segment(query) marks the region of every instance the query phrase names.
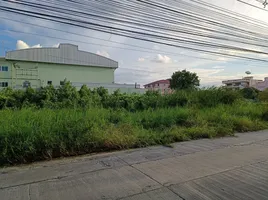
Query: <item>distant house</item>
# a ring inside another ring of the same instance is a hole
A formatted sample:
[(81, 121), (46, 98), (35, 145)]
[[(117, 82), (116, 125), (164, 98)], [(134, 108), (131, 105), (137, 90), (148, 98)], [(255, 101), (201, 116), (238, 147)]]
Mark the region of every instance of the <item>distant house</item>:
[(262, 91), (268, 88), (268, 77), (265, 78), (263, 82), (263, 80), (259, 80), (255, 79), (251, 76), (247, 77), (245, 77), (241, 79), (238, 79), (226, 80), (222, 82), (226, 87), (231, 88), (238, 88), (242, 89), (243, 88), (252, 87)]
[(145, 89), (149, 91), (157, 91), (161, 93), (162, 94), (167, 94), (171, 93), (170, 84), (170, 80), (160, 80), (144, 85)]

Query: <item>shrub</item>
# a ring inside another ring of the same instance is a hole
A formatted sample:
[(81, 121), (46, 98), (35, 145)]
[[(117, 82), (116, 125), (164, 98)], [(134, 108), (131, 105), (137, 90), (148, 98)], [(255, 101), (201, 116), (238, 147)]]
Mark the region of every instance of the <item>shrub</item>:
[(243, 88), (241, 91), (242, 96), (246, 99), (256, 100), (258, 98), (259, 90), (258, 90), (254, 88)]
[(260, 92), (258, 96), (258, 98), (261, 100), (259, 101), (267, 102), (268, 100), (268, 89), (264, 89), (266, 90)]

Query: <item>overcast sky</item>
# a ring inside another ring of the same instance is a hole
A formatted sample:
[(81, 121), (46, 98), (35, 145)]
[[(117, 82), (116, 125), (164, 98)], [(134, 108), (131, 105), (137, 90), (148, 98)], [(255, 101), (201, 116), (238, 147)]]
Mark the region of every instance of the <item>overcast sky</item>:
[[(220, 85), (222, 80), (235, 78), (239, 78), (245, 75), (245, 71), (250, 70), (255, 77), (261, 79), (268, 75), (267, 66), (263, 63), (259, 63), (247, 61), (239, 61), (228, 59), (218, 57), (216, 61), (194, 58), (190, 56), (205, 58), (210, 56), (199, 54), (195, 52), (186, 51), (181, 49), (158, 45), (121, 37), (78, 28), (61, 25), (46, 21), (34, 19), (23, 19), (27, 22), (37, 24), (67, 31), (79, 33), (80, 35), (75, 35), (51, 30), (20, 23), (5, 20), (1, 17), (11, 17), (5, 13), (0, 13), (0, 57), (4, 55), (6, 51), (17, 49), (33, 47), (41, 47), (56, 46), (60, 43), (72, 43), (78, 45), (79, 49), (99, 54), (110, 58), (119, 62), (119, 69), (117, 69), (115, 74), (116, 82), (121, 83), (132, 83), (136, 82), (140, 84), (145, 84), (156, 80), (169, 78), (175, 70), (179, 70), (186, 69), (197, 73), (201, 79), (201, 84), (205, 86), (212, 85)], [(263, 11), (238, 2), (235, 0), (226, 0), (222, 1), (216, 0), (205, 0), (208, 2), (251, 17), (268, 22), (268, 12)], [(37, 33), (40, 35), (50, 36), (51, 38), (37, 36), (5, 31), (10, 29), (19, 31)], [(142, 50), (137, 48), (120, 44), (114, 42), (124, 43), (132, 45), (136, 45), (144, 47)], [(12, 19), (22, 20), (20, 16), (12, 15)], [(250, 3), (257, 5), (255, 0), (244, 0)], [(82, 35), (87, 35), (95, 38), (83, 37)], [(162, 53), (159, 51), (171, 52), (173, 53)], [(96, 38), (104, 39), (106, 41), (95, 39)], [(152, 50), (153, 53), (144, 52)], [(109, 46), (119, 47), (121, 48), (113, 48)]]

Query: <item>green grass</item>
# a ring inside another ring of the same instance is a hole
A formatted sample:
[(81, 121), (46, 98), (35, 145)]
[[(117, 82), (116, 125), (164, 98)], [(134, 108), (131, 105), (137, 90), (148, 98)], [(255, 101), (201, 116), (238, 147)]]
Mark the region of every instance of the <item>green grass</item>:
[(256, 131), (268, 128), (267, 115), (267, 105), (248, 102), (239, 102), (229, 105), (222, 104), (212, 107), (197, 108), (192, 106), (154, 109), (150, 109), (134, 112), (130, 112), (124, 109), (120, 110), (99, 108), (83, 109), (35, 109), (27, 108), (19, 110), (0, 110), (0, 165), (24, 163), (64, 156), (71, 156), (84, 154), (94, 152), (117, 150), (141, 147), (160, 144), (165, 145), (175, 142), (204, 138), (211, 138), (232, 135), (236, 132)]

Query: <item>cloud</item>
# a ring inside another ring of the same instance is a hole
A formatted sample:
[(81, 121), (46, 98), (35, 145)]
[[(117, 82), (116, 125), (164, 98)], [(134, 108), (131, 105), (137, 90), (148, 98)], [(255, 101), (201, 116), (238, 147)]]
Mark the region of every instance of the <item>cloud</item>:
[(16, 45), (16, 49), (20, 50), (21, 49), (25, 49), (30, 48), (28, 44), (27, 44), (21, 40), (18, 40)]
[(169, 57), (165, 55), (158, 54), (153, 60), (152, 58), (152, 62), (163, 63), (165, 64), (172, 63), (172, 59)]
[(41, 48), (43, 47), (39, 44), (35, 45), (34, 45), (30, 48)]
[(98, 49), (97, 54), (105, 57), (110, 58), (110, 56), (108, 52), (104, 51), (99, 51)]
[(58, 48), (60, 44), (58, 43), (54, 45), (51, 47)]
[(139, 63), (140, 62), (144, 62), (145, 60), (145, 58), (138, 58)]
[(18, 40), (16, 46), (16, 47), (19, 51), (20, 49), (35, 48), (40, 48), (43, 47), (39, 44), (32, 46), (30, 46), (25, 42), (21, 40)]
[(215, 66), (211, 68), (215, 69), (224, 69), (226, 67), (224, 66)]
[(153, 48), (155, 50), (159, 50), (161, 48), (157, 45), (154, 45)]

